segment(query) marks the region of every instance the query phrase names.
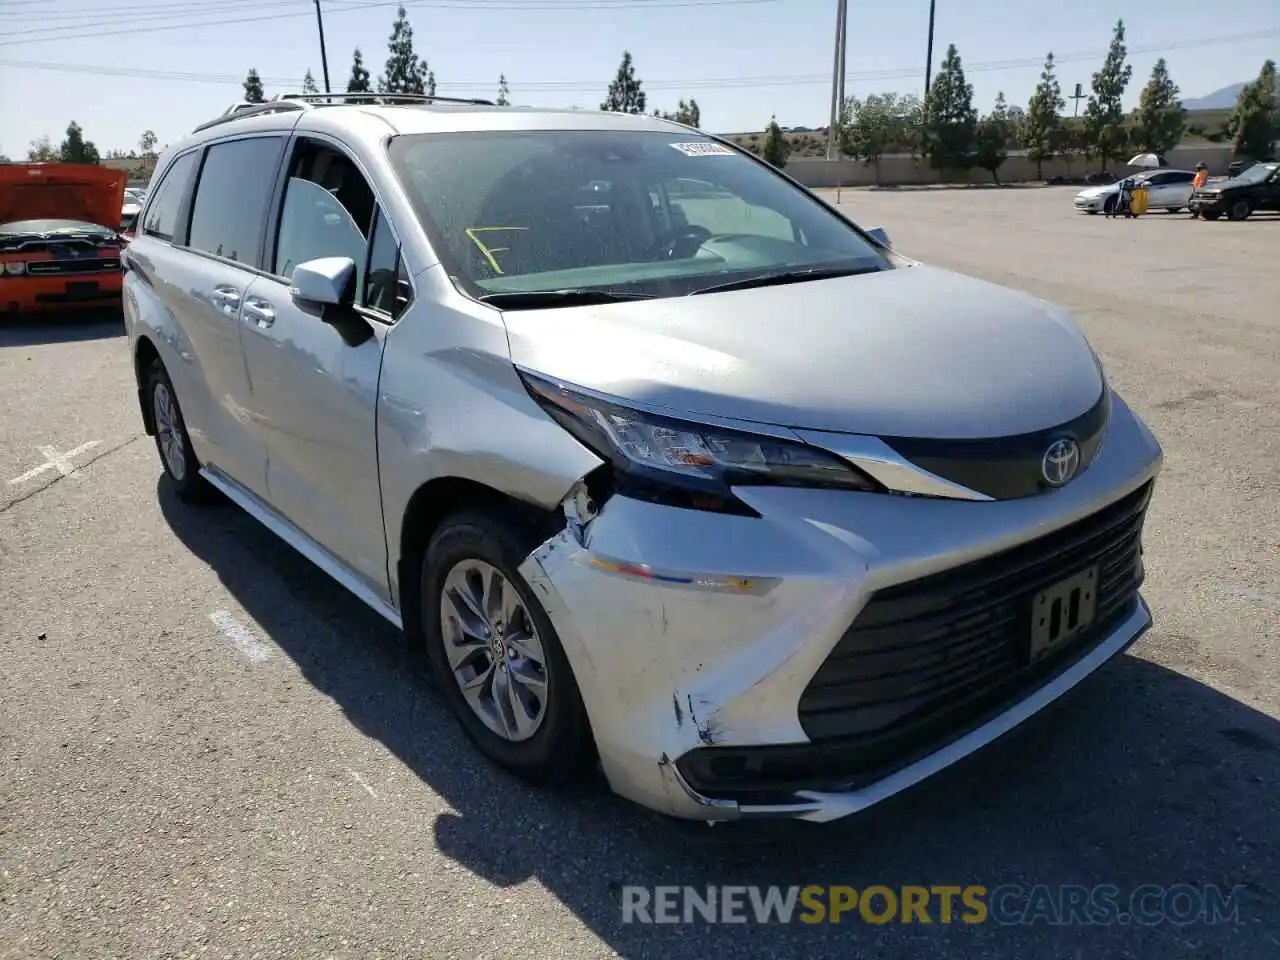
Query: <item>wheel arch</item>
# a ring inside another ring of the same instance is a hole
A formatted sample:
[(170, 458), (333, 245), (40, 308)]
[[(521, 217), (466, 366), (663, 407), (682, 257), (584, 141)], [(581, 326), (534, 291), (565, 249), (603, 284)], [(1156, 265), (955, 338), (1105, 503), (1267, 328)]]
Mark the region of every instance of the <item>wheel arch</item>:
[(565, 520), (562, 512), (515, 498), (479, 481), (457, 476), (442, 476), (430, 480), (418, 487), (410, 497), (398, 528), (398, 557), (395, 572), (401, 617), (406, 638), (414, 652), (420, 652), (422, 643), (420, 581), (421, 563), (432, 537), (448, 517), (466, 510), (482, 510), (496, 514), (511, 524), (530, 551), (563, 528)]
[(155, 436), (156, 428), (153, 411), (146, 395), (149, 367), (156, 361), (160, 360), (159, 352), (148, 336), (143, 335), (138, 337), (134, 353), (134, 369), (138, 400), (145, 431), (148, 436)]

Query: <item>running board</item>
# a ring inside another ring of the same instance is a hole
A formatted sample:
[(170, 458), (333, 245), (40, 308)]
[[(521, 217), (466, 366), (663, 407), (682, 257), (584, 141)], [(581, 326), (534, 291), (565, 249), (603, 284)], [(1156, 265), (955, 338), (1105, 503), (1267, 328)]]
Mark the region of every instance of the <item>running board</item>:
[(352, 574), (344, 564), (251, 493), (222, 473), (209, 468), (202, 468), (199, 473), (203, 478), (237, 505), (398, 629), (403, 629), (402, 619), (395, 609)]

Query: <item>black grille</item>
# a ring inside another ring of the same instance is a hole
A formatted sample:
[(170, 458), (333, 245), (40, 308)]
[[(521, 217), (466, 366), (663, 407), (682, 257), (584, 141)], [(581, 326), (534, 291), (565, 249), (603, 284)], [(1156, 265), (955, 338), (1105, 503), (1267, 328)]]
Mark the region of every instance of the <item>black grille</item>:
[(85, 258), (57, 260), (30, 261), (27, 265), (27, 272), (32, 275), (102, 274), (121, 270), (119, 257), (109, 258)]
[[(708, 796), (764, 801), (800, 789), (840, 789), (877, 779), (954, 739), (1040, 686), (1094, 648), (1134, 610), (1143, 577), (1141, 534), (1152, 485), (1148, 484), (1097, 513), (1040, 539), (951, 570), (882, 590), (873, 595), (801, 695), (798, 719), (812, 743), (758, 748), (702, 747), (676, 761), (689, 783)], [(1037, 592), (1095, 563), (1101, 571), (1094, 624), (1049, 658), (1030, 663), (1030, 601)]]
[(1136, 593), (1142, 581), (1141, 532), (1150, 492), (1149, 484), (1094, 515), (1038, 540), (942, 573), (879, 591), (872, 597), (804, 691), (799, 706), (800, 722), (811, 740), (882, 735), (893, 728), (907, 728), (928, 714), (961, 710), (967, 699), (1030, 668), (1028, 653), (1031, 595), (1092, 564), (1101, 567), (1095, 623), (1103, 624)]

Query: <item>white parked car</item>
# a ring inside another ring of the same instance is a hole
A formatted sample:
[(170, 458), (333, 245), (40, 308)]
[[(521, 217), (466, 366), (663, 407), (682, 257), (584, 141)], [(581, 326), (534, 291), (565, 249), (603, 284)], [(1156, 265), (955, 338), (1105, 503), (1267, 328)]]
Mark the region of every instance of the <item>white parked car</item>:
[[(1163, 168), (1137, 174), (1134, 179), (1147, 185), (1149, 193), (1148, 200), (1148, 210), (1161, 210), (1176, 212), (1187, 208), (1193, 191), (1194, 171)], [(1110, 212), (1116, 201), (1119, 190), (1118, 183), (1090, 187), (1078, 193), (1074, 200), (1074, 209), (1093, 215), (1102, 212)]]

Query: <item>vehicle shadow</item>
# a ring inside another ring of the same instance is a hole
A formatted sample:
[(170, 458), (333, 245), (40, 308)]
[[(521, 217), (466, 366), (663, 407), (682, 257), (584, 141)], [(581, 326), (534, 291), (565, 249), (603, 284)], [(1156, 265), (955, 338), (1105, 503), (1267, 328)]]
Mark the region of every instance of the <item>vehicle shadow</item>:
[[(1095, 676), (1079, 691), (969, 760), (849, 821), (825, 826), (682, 826), (615, 798), (597, 778), (560, 790), (531, 789), (492, 767), (470, 746), (443, 704), (413, 672), (398, 632), (229, 502), (195, 510), (177, 501), (163, 479), (157, 490), (163, 516), (182, 542), (212, 568), (259, 628), (362, 733), (381, 742), (453, 808), (434, 824), (438, 851), (499, 888), (534, 881), (552, 893), (618, 955), (628, 957), (801, 957), (1003, 955), (1025, 959), (1091, 956), (1239, 958), (1275, 956), (1280, 920), (1280, 819), (1275, 814), (1280, 778), (1280, 723), (1194, 680), (1128, 655)], [(1073, 926), (943, 923), (935, 903), (930, 924), (872, 925), (847, 914), (842, 924), (684, 924), (657, 926), (622, 922), (623, 886), (791, 885), (1004, 885), (1114, 884), (1126, 894), (1144, 883), (1240, 888), (1238, 924)]]
[(125, 333), (122, 314), (117, 308), (113, 310), (55, 313), (44, 315), (0, 315), (0, 347), (19, 347), (123, 337)]

